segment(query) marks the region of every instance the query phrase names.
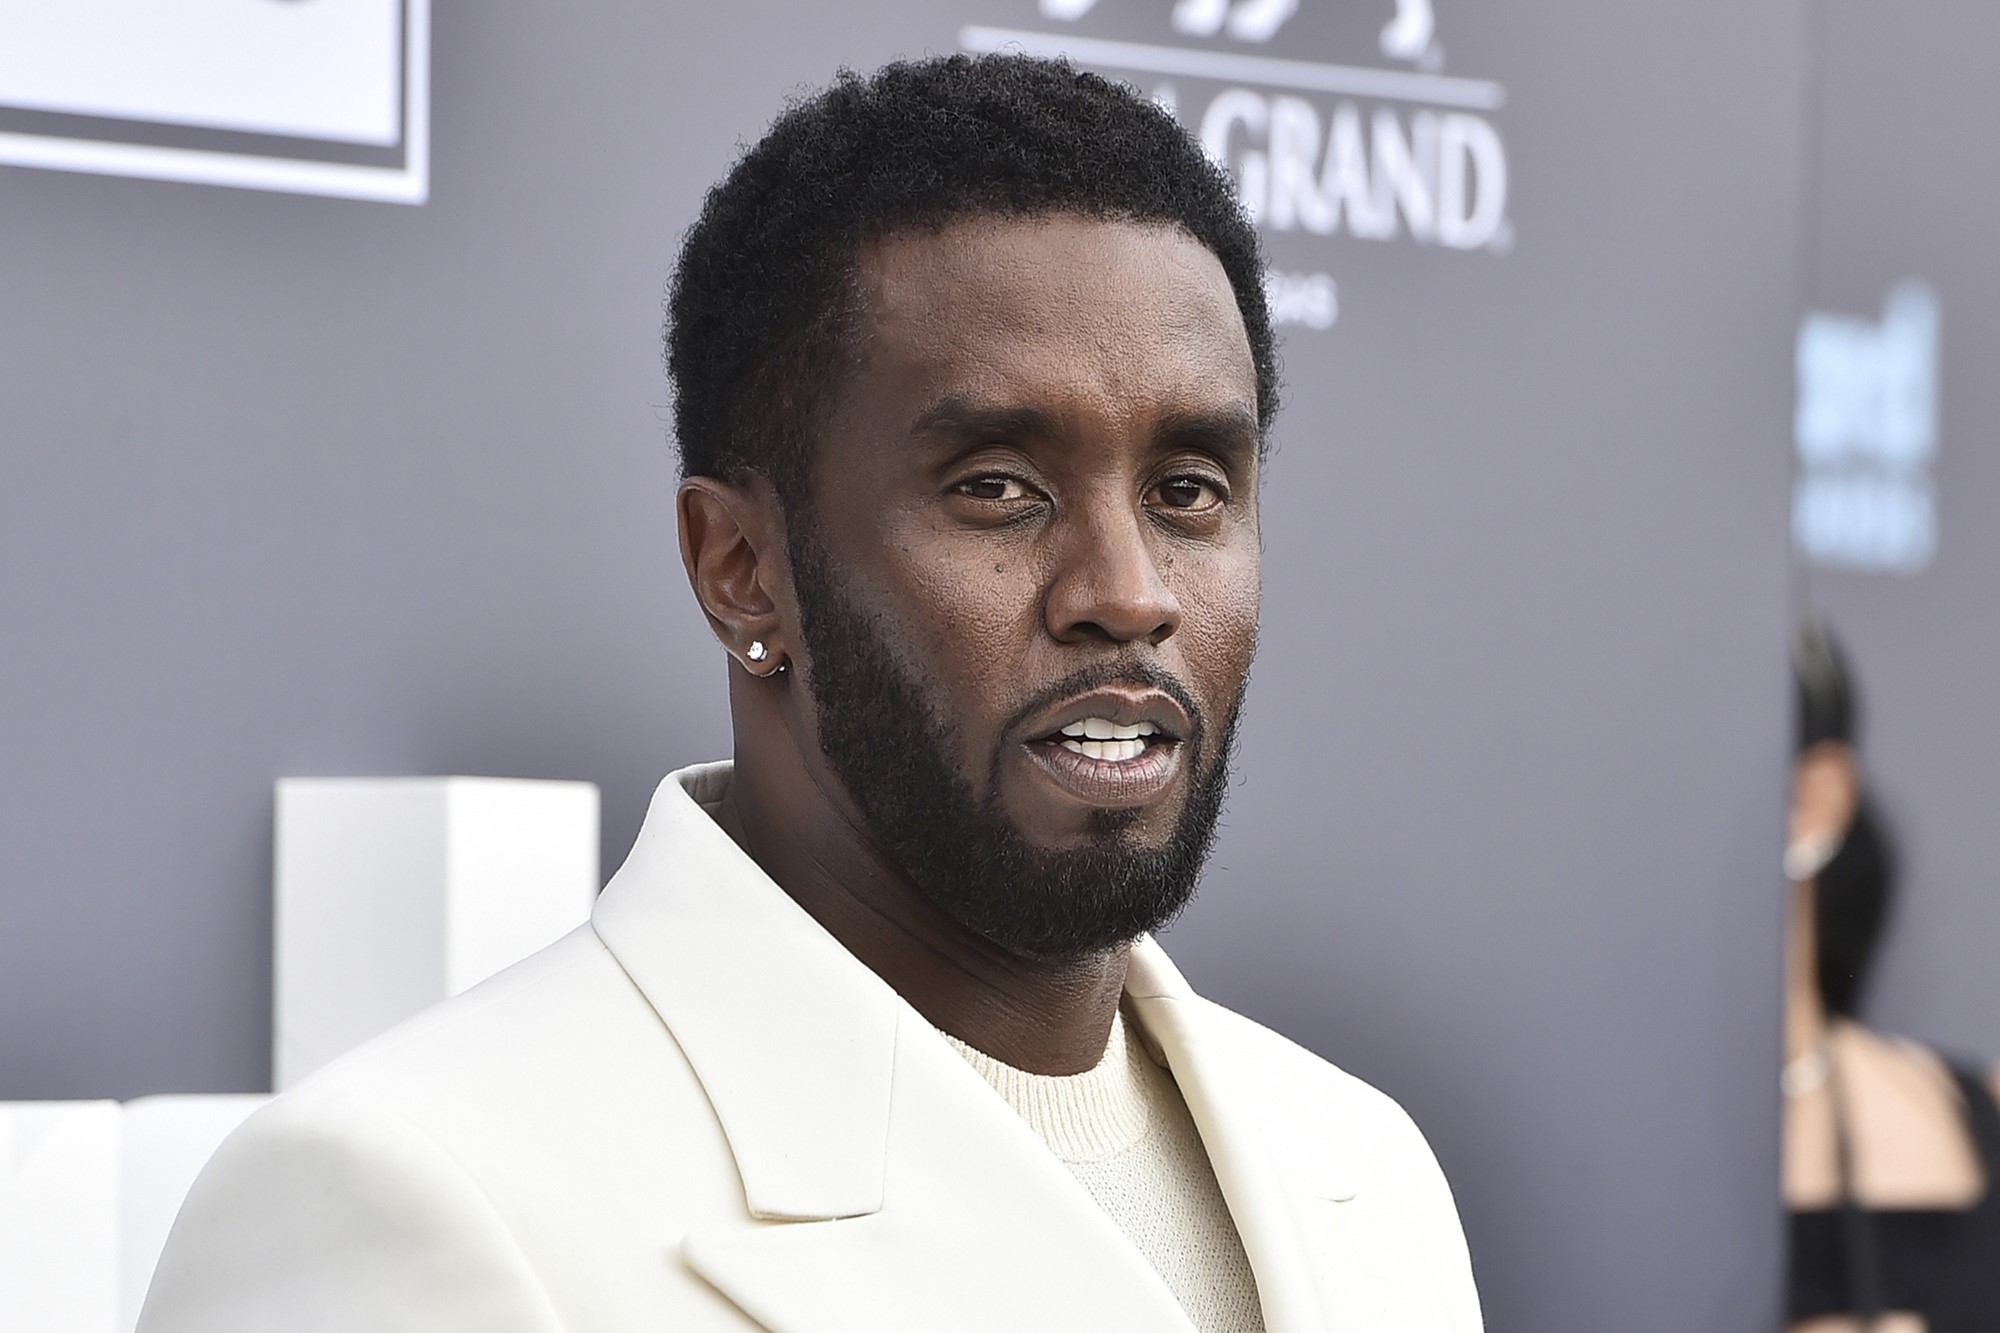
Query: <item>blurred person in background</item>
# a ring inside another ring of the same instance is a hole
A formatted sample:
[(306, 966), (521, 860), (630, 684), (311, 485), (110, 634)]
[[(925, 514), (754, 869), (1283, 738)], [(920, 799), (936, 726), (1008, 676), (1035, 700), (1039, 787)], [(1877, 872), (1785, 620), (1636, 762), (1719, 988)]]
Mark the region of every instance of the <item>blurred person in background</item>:
[(1877, 1032), (1863, 1022), (1861, 1002), (1896, 890), (1897, 846), (1864, 782), (1858, 747), (1856, 691), (1843, 654), (1828, 629), (1808, 621), (1796, 648), (1797, 746), (1785, 872), (1791, 884), (1787, 942), (1782, 1190), (1789, 1217), (1788, 1315), (1793, 1333), (2000, 1333), (2000, 1199), (1990, 1185), (2000, 1167), (2000, 1077), (1957, 1063), (1914, 1041)]

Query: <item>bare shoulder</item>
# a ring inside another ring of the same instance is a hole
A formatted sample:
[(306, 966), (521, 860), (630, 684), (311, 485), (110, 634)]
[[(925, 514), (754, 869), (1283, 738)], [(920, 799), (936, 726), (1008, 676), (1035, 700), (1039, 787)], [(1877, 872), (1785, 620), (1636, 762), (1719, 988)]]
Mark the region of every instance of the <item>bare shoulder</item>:
[[(1927, 1046), (1843, 1020), (1831, 1029), (1830, 1042), (1848, 1132), (1854, 1149), (1852, 1192), (1867, 1206), (1885, 1208), (1965, 1208), (1984, 1189), (1984, 1174), (1965, 1128), (1962, 1092), (1947, 1063)], [(1833, 1079), (1785, 1099), (1784, 1196), (1790, 1208), (1806, 1209), (1832, 1207), (1842, 1192), (1836, 1167)]]
[(1905, 1037), (1879, 1032), (1857, 1023), (1843, 1022), (1835, 1026), (1832, 1045), (1843, 1076), (1856, 1084), (1855, 1095), (1898, 1108), (1906, 1118), (1942, 1129), (1960, 1124), (1963, 1115), (1960, 1087), (1943, 1057), (1931, 1047)]

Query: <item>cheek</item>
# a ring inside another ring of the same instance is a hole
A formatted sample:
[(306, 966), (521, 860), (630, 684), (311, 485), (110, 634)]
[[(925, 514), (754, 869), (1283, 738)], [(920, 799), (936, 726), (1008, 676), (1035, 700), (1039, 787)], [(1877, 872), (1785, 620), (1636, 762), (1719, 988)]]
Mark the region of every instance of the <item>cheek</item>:
[(1036, 622), (1034, 599), (1021, 586), (1026, 581), (1009, 578), (989, 563), (964, 569), (940, 565), (913, 572), (911, 594), (934, 641), (935, 668), (949, 680), (979, 680), (989, 675), (1003, 676), (1018, 668), (1025, 638)]
[[(1259, 619), (1261, 587), (1257, 562), (1250, 560), (1212, 571), (1178, 593), (1184, 609), (1183, 631), (1189, 657), (1213, 695), (1233, 694), (1248, 669), (1255, 650)], [(1216, 703), (1228, 702), (1218, 696)]]
[(878, 584), (880, 608), (898, 639), (910, 646), (918, 674), (934, 684), (934, 703), (968, 729), (977, 729), (977, 720), (1018, 690), (1021, 663), (1039, 623), (1036, 576), (1022, 552), (970, 549), (940, 534), (921, 529), (885, 532), (884, 576)]

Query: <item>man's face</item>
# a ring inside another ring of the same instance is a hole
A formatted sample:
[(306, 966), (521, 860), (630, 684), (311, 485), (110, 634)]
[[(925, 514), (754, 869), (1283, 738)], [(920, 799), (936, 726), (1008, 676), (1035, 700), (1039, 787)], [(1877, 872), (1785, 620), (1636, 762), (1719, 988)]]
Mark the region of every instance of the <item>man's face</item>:
[(1191, 895), (1221, 805), (1230, 737), (1255, 642), (1259, 595), (1258, 434), (1255, 368), (1231, 288), (1216, 257), (1177, 229), (1061, 216), (1027, 220), (977, 219), (885, 239), (863, 254), (862, 363), (846, 383), (814, 456), (809, 511), (792, 517), (790, 546), (820, 747), (879, 838), (921, 891), (976, 933), (1030, 957), (1085, 956), (1164, 923)]

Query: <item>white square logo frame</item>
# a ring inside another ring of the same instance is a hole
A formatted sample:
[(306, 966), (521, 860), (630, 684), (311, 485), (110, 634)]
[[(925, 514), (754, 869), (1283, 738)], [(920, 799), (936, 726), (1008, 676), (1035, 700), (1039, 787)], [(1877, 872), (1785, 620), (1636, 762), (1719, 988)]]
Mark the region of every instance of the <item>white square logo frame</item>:
[(429, 0), (46, 0), (0, 0), (0, 164), (410, 204), (425, 203), (429, 189)]

